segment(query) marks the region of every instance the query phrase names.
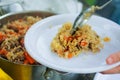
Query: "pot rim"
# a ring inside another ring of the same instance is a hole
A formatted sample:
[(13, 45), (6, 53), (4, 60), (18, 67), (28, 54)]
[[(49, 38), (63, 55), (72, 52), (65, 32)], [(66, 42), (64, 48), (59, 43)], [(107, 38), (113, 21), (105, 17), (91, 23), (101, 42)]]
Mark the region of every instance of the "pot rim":
[(1, 16), (0, 15), (0, 19), (1, 19), (14, 15), (21, 14), (30, 13), (37, 12), (42, 13), (46, 13), (55, 15), (56, 13), (45, 11), (33, 10), (27, 10), (29, 11), (25, 11), (13, 12), (8, 13)]

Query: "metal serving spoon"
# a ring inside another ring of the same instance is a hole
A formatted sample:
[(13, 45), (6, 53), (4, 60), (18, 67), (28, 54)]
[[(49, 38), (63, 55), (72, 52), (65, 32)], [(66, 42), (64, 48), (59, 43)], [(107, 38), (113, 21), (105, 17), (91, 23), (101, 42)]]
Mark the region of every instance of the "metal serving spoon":
[(112, 0), (110, 0), (101, 6), (93, 6), (89, 8), (91, 9), (88, 9), (80, 13), (75, 20), (71, 31), (71, 34), (74, 34), (77, 29), (78, 26), (81, 27), (86, 23), (95, 12), (97, 10), (103, 9), (103, 8), (109, 4)]

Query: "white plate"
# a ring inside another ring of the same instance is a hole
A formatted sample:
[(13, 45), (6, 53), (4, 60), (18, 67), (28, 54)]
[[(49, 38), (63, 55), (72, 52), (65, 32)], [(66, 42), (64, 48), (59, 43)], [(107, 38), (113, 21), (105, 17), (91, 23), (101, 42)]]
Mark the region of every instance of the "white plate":
[(91, 73), (98, 72), (110, 69), (120, 64), (120, 63), (118, 63), (111, 65), (107, 65), (105, 61), (108, 56), (112, 53), (119, 51), (120, 49), (119, 44), (120, 46), (120, 26), (117, 24), (107, 19), (97, 16), (92, 16), (88, 23), (88, 24), (92, 26), (92, 29), (96, 31), (98, 35), (102, 36), (100, 37), (105, 37), (107, 36), (111, 38), (111, 41), (107, 43), (104, 43), (104, 49), (101, 50), (100, 53), (94, 54), (93, 55), (89, 53), (87, 54), (85, 54), (83, 53), (78, 56), (71, 59), (66, 59), (58, 57), (59, 56), (52, 52), (51, 53), (50, 45), (52, 40), (55, 36), (58, 31), (58, 30), (61, 26), (63, 24), (66, 22), (73, 22), (75, 19), (77, 15), (78, 14), (62, 14), (60, 15), (56, 15), (42, 20), (33, 25), (28, 31), (25, 36), (25, 46), (30, 55), (37, 61), (42, 64), (46, 66), (54, 69), (57, 70), (65, 72), (80, 73)]
[(120, 74), (105, 74), (97, 73), (94, 78), (94, 80), (119, 80), (120, 78)]

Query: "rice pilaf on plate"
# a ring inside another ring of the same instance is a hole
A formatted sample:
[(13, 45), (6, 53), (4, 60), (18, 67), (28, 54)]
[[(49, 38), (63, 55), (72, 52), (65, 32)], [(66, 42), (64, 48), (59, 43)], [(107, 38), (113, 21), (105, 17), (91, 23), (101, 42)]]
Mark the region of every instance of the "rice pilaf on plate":
[(79, 26), (76, 32), (72, 36), (70, 32), (72, 28), (72, 23), (68, 23), (70, 22), (64, 24), (63, 23), (62, 28), (60, 28), (57, 34), (54, 38), (51, 43), (51, 50), (56, 53), (61, 57), (66, 58), (71, 58), (78, 55), (79, 54), (83, 52), (87, 52), (90, 51), (94, 53), (99, 52), (102, 47), (103, 49), (103, 44), (102, 44), (100, 36), (93, 30), (92, 30), (90, 25), (83, 25), (80, 29)]

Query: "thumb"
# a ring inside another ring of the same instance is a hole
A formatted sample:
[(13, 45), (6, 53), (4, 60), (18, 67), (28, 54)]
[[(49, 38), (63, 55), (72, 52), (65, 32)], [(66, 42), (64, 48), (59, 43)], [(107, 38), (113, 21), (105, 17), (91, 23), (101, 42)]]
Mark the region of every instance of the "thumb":
[[(117, 53), (112, 54), (106, 59), (106, 63), (109, 64), (113, 64), (120, 61), (120, 52), (115, 52)], [(101, 73), (106, 74), (107, 74), (120, 73), (120, 66), (118, 66), (110, 70), (104, 71)]]
[(115, 52), (117, 53), (112, 54), (106, 59), (106, 63), (109, 64), (113, 64), (120, 61), (120, 52)]

